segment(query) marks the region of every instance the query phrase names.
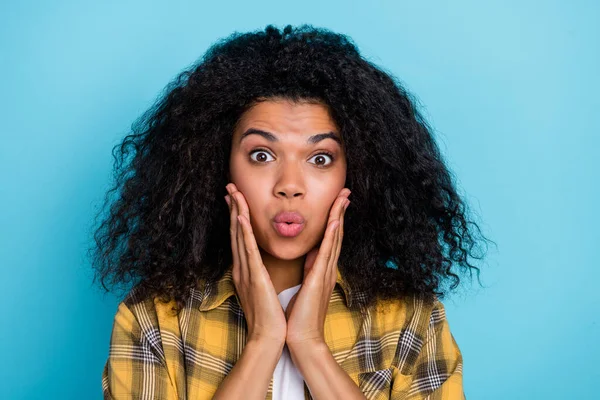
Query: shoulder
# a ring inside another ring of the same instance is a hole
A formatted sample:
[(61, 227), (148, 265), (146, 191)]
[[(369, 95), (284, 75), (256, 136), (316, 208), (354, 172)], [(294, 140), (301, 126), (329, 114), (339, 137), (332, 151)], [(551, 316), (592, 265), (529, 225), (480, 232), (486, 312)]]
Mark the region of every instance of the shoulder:
[(129, 332), (140, 340), (154, 342), (160, 339), (161, 331), (178, 331), (178, 318), (175, 310), (176, 302), (173, 300), (166, 302), (161, 301), (158, 297), (141, 297), (138, 285), (130, 290), (126, 296), (118, 305), (115, 317), (115, 326), (119, 326), (122, 331)]
[(103, 390), (107, 398), (128, 397), (177, 398), (177, 391), (185, 389), (183, 360), (179, 335), (177, 316), (170, 312), (173, 304), (160, 302), (157, 298), (144, 298), (140, 296), (138, 290), (134, 287), (118, 305), (114, 320), (110, 343), (109, 356), (103, 371)]
[(370, 310), (370, 317), (372, 321), (372, 331), (383, 338), (387, 337), (395, 346), (394, 353), (390, 360), (390, 364), (397, 368), (401, 374), (410, 374), (421, 364), (438, 360), (447, 362), (446, 358), (450, 357), (455, 361), (461, 359), (460, 351), (451, 333), (444, 305), (438, 297), (427, 298), (420, 296), (412, 296), (397, 300), (380, 302)]
[(387, 300), (378, 300), (374, 306), (370, 307), (368, 312), (374, 324), (382, 330), (387, 331), (397, 330), (400, 331), (409, 329), (415, 334), (419, 336), (424, 336), (429, 326), (433, 323), (445, 317), (444, 307), (441, 301), (436, 297), (430, 298), (420, 295), (411, 295), (399, 299)]

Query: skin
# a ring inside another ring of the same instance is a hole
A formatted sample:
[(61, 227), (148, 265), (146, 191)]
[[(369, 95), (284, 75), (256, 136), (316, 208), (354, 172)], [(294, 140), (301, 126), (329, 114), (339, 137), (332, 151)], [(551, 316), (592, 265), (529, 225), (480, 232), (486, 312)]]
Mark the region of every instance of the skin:
[[(234, 131), (230, 160), (230, 180), (243, 195), (248, 204), (252, 226), (263, 262), (277, 293), (302, 283), (305, 255), (322, 241), (330, 209), (343, 188), (346, 178), (346, 159), (341, 136), (337, 127), (325, 106), (319, 104), (295, 103), (285, 100), (268, 100), (257, 104), (242, 115)], [(274, 216), (282, 210), (296, 210), (305, 217), (305, 228), (296, 238), (284, 238), (279, 236), (271, 224)], [(313, 144), (307, 144), (307, 139), (312, 135), (332, 131), (341, 143), (329, 138)], [(250, 127), (271, 133), (278, 139), (272, 142), (257, 134), (251, 134), (239, 140)], [(332, 152), (333, 159), (321, 152)], [(252, 154), (257, 149), (264, 149)]]
[[(266, 101), (258, 104), (243, 115), (234, 133), (230, 162), (231, 182), (226, 187), (229, 194), (225, 196), (230, 212), (230, 228), (233, 262), (233, 279), (248, 327), (247, 345), (241, 357), (215, 394), (215, 398), (241, 397), (242, 390), (246, 398), (264, 398), (265, 390), (284, 345), (288, 346), (291, 357), (316, 398), (365, 399), (364, 395), (333, 357), (325, 341), (324, 326), (330, 299), (337, 278), (337, 265), (343, 239), (343, 217), (348, 206), (350, 190), (344, 188), (346, 165), (343, 148), (335, 139), (329, 138), (308, 145), (307, 138), (313, 135), (331, 131), (342, 141), (324, 105), (296, 104), (285, 101)], [(299, 211), (305, 218), (305, 229), (295, 238), (279, 237), (270, 221), (282, 209)], [(290, 301), (285, 312), (278, 302), (277, 292), (300, 283), (302, 287)], [(241, 138), (249, 127), (269, 132), (279, 140), (269, 141), (260, 135), (254, 134)], [(249, 157), (260, 146), (271, 154), (255, 158), (258, 162), (254, 163)], [(333, 154), (333, 160), (319, 154), (325, 149)], [(257, 383), (249, 388), (245, 383), (250, 380)], [(259, 357), (262, 368), (253, 366)]]

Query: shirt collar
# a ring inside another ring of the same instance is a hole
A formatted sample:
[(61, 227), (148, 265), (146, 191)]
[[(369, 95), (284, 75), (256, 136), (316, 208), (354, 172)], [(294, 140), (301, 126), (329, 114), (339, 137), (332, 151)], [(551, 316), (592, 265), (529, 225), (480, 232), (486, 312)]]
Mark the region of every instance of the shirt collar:
[[(230, 265), (221, 279), (206, 286), (203, 298), (198, 309), (201, 311), (207, 311), (216, 308), (232, 295), (236, 295), (235, 288), (232, 275), (232, 265)], [(342, 276), (338, 266), (336, 284), (340, 286), (342, 290), (348, 308), (352, 307), (353, 302), (351, 288)]]

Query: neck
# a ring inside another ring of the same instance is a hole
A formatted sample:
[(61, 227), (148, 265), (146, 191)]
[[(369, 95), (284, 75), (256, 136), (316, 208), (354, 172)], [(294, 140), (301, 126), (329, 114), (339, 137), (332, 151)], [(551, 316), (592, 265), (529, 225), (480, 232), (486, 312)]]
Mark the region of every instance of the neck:
[(305, 256), (300, 257), (292, 260), (283, 260), (276, 258), (259, 248), (262, 261), (266, 268), (277, 294), (286, 289), (301, 284), (303, 280), (303, 273)]

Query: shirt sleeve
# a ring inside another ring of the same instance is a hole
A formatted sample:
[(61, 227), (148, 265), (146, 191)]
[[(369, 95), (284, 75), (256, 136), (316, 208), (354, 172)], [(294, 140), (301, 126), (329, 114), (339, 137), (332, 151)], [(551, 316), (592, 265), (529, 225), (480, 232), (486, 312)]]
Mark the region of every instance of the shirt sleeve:
[(109, 355), (102, 373), (102, 387), (104, 400), (147, 399), (158, 399), (177, 400), (177, 395), (169, 375), (164, 358), (149, 341), (147, 335), (143, 334), (138, 320), (125, 303), (120, 303), (114, 320), (110, 343)]
[(391, 400), (465, 400), (462, 375), (463, 363), (462, 355), (454, 338), (450, 331), (443, 304), (436, 298), (431, 314), (424, 342), (418, 354), (410, 375), (402, 375), (397, 368), (394, 368), (391, 396)]

